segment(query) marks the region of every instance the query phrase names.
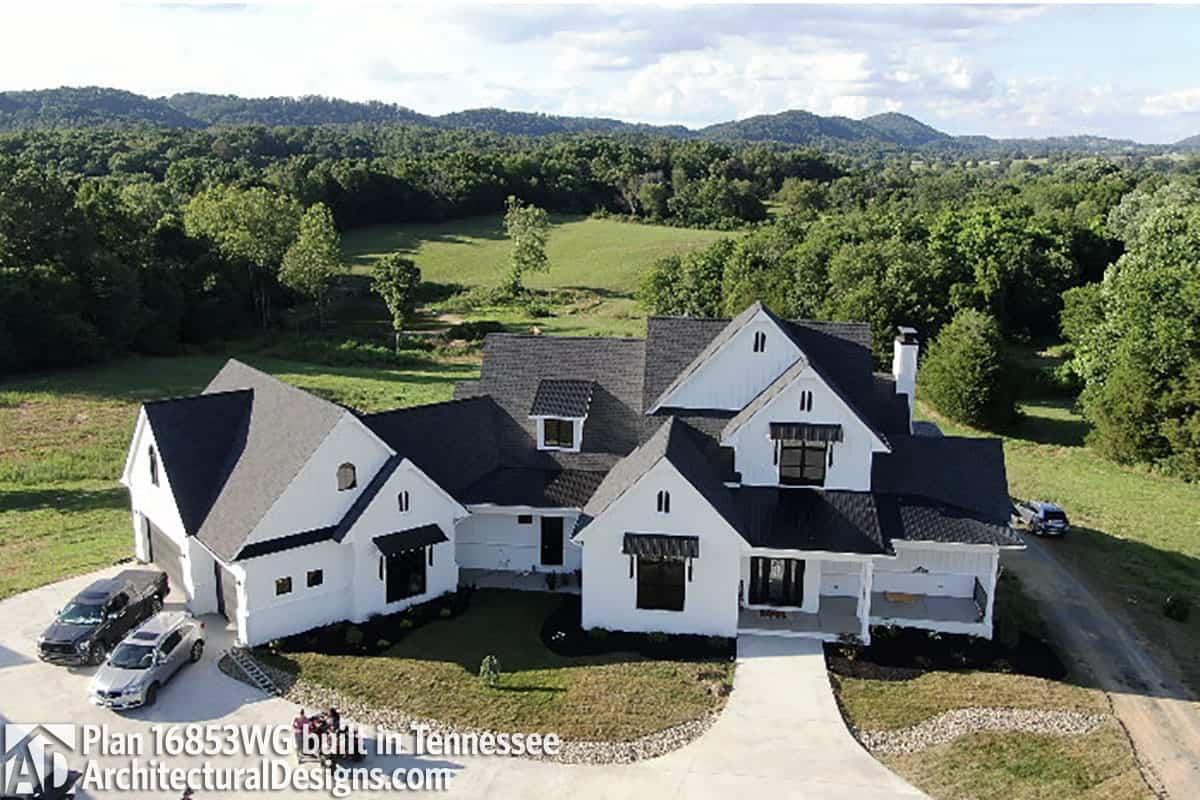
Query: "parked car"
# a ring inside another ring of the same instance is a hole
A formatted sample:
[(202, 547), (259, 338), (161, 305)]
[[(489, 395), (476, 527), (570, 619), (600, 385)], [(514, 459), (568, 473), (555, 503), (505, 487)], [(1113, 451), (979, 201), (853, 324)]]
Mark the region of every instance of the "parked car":
[(93, 678), (89, 690), (91, 703), (115, 709), (126, 709), (155, 703), (159, 689), (185, 664), (200, 661), (205, 644), (203, 623), (182, 611), (159, 613), (144, 623), (115, 648)]
[(1064, 510), (1055, 503), (1044, 501), (1015, 501), (1013, 505), (1013, 524), (1022, 526), (1038, 535), (1064, 535), (1069, 528), (1069, 520)]
[(154, 570), (124, 570), (113, 578), (97, 580), (73, 598), (64, 608), (57, 612), (55, 620), (38, 639), (38, 656), (45, 661), (58, 664), (100, 664), (108, 653), (128, 632), (159, 611), (169, 590), (167, 574)]

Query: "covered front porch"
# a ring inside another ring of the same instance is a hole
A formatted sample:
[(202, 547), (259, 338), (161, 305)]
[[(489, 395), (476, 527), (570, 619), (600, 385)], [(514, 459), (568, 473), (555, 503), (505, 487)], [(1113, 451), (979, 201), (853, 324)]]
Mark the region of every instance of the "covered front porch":
[(869, 641), (868, 598), (872, 565), (867, 559), (851, 560), (842, 555), (762, 549), (756, 549), (743, 559), (738, 621), (738, 633), (815, 638), (831, 641), (852, 637)]

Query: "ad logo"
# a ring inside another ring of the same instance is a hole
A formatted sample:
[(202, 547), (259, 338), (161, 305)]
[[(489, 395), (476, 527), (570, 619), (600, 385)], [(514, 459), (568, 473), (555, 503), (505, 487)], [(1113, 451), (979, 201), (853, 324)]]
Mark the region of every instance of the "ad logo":
[(76, 728), (69, 724), (7, 724), (3, 726), (2, 755), (0, 762), (0, 796), (7, 798), (64, 798), (74, 796), (73, 781), (64, 752), (73, 752), (76, 746)]

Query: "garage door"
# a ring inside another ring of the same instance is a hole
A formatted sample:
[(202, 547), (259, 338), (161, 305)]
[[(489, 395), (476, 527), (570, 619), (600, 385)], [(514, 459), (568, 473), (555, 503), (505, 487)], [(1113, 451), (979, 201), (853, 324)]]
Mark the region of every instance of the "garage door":
[(232, 572), (214, 560), (214, 570), (217, 583), (218, 611), (229, 621), (236, 623), (238, 608), (238, 597), (236, 579)]
[(181, 551), (174, 541), (146, 518), (145, 523), (148, 527), (149, 535), (148, 539), (150, 546), (150, 561), (165, 572), (168, 576), (171, 589), (182, 592), (186, 591), (183, 579), (183, 568)]

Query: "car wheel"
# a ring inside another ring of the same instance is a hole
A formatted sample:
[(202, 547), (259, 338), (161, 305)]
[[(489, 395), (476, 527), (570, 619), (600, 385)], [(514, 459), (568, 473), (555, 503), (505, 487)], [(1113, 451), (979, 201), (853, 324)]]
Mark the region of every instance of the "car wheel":
[(152, 706), (156, 703), (158, 688), (158, 683), (152, 683), (146, 690), (144, 697), (144, 706)]
[(204, 648), (204, 640), (197, 640), (193, 645), (191, 649), (190, 658), (193, 663), (200, 661), (202, 657)]
[(96, 641), (91, 644), (89, 648), (89, 662), (93, 665), (99, 665), (103, 663), (107, 655), (107, 646), (101, 641)]

